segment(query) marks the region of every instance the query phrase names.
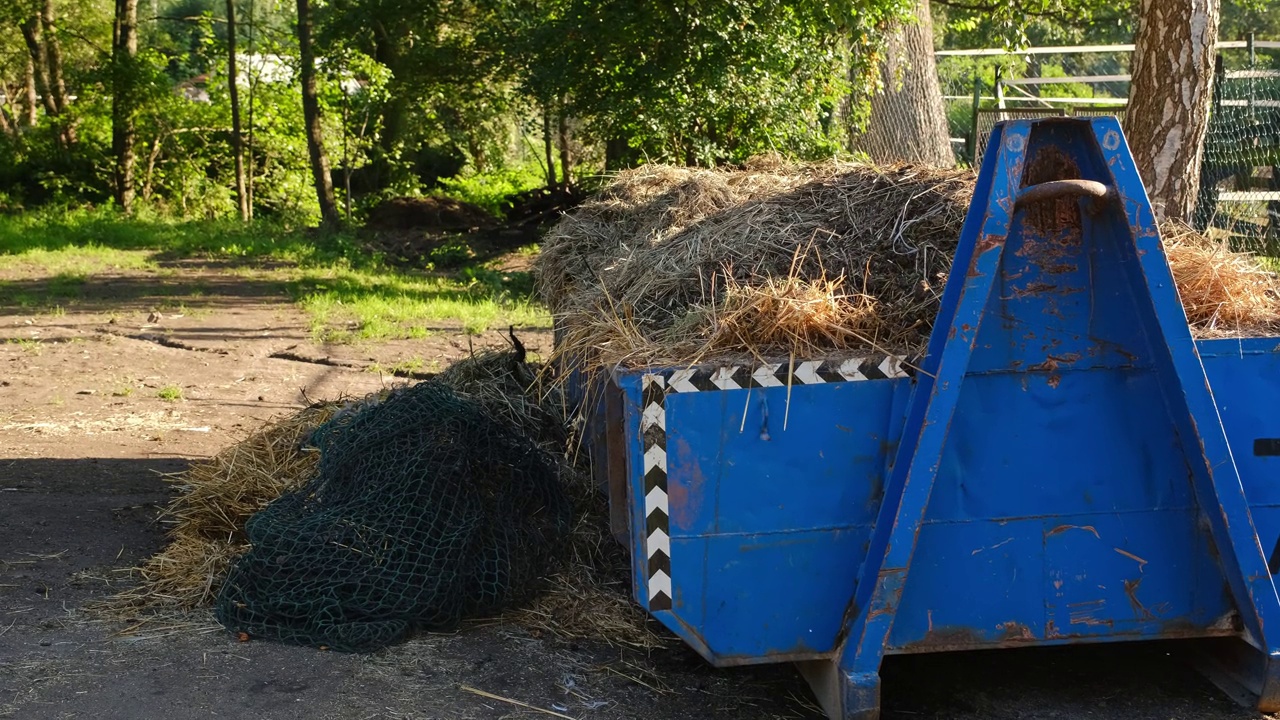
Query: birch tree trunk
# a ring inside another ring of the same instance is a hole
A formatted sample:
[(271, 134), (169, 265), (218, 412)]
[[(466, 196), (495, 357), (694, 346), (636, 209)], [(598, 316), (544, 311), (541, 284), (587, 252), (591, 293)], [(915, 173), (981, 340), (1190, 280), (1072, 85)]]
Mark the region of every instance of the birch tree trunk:
[(1142, 0), (1131, 73), (1132, 79), (1124, 130), (1157, 217), (1190, 220), (1195, 207), (1212, 93), (1214, 56), (1219, 18), (1219, 0)]
[(34, 61), (28, 56), (26, 64), (26, 70), (24, 79), (25, 93), (25, 105), (24, 110), (26, 127), (34, 127), (38, 122), (39, 97), (36, 80), (36, 70)]

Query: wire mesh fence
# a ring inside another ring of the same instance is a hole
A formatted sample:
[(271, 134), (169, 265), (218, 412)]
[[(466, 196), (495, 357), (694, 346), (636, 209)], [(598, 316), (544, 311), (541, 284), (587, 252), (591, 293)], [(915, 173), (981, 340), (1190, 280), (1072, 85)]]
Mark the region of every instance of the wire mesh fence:
[(1204, 152), (1195, 221), (1199, 229), (1230, 233), (1233, 245), (1240, 249), (1275, 256), (1280, 254), (1280, 47), (1258, 47), (1253, 44), (1245, 48), (1220, 50), (1215, 71), (1214, 94)]

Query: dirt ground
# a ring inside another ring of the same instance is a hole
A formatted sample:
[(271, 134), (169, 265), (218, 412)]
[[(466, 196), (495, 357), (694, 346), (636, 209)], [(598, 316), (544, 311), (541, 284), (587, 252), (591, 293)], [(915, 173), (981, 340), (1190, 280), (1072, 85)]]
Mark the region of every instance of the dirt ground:
[[(144, 271), (93, 277), (77, 303), (58, 313), (0, 308), (0, 718), (353, 718), (476, 719), (562, 717), (590, 719), (819, 718), (805, 685), (789, 667), (716, 670), (682, 647), (645, 654), (594, 642), (566, 642), (499, 625), (480, 626), (452, 635), (431, 635), (364, 657), (259, 642), (237, 643), (204, 614), (195, 626), (134, 632), (86, 613), (85, 605), (128, 583), (128, 570), (161, 547), (164, 535), (154, 519), (173, 491), (160, 477), (227, 446), (263, 422), (315, 399), (362, 395), (397, 380), (364, 370), (415, 356), (445, 364), (468, 353), (468, 341), (457, 328), (439, 327), (428, 339), (361, 345), (321, 346), (310, 341), (306, 319), (276, 287), (213, 268), (189, 267), (181, 280), (202, 286), (181, 316), (155, 312), (158, 284), (175, 280)], [(1165, 647), (1117, 646), (1048, 651), (1019, 651), (887, 660), (884, 696), (886, 718), (984, 718), (1241, 719), (1263, 717), (1236, 705), (1189, 669), (1182, 654)], [(535, 328), (521, 335), (531, 349), (545, 351), (551, 334)], [(500, 332), (471, 340), (475, 347), (505, 344)], [(38, 287), (40, 278), (0, 276), (0, 281)]]

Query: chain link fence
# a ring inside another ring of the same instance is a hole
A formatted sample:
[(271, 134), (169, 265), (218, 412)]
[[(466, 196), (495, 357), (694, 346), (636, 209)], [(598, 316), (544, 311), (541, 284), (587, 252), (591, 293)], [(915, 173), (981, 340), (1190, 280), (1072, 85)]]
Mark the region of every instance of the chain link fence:
[[(1253, 40), (1220, 43), (1208, 132), (1205, 145), (1199, 197), (1194, 220), (1200, 230), (1229, 236), (1236, 248), (1280, 257), (1280, 42)], [(977, 167), (996, 121), (1020, 118), (1114, 115), (1123, 121), (1129, 88), (1129, 66), (1133, 45), (1063, 48), (1031, 48), (1014, 56), (998, 50), (952, 51), (939, 53), (937, 64), (946, 109), (952, 148), (959, 162)]]

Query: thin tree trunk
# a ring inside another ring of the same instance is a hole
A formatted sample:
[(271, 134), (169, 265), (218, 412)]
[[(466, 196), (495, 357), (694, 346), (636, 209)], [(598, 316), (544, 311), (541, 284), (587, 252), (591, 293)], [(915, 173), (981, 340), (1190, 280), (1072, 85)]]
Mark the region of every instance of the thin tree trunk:
[(56, 16), (54, 6), (54, 0), (45, 0), (42, 7), (41, 16), (41, 22), (44, 40), (44, 49), (47, 60), (50, 90), (53, 95), (53, 101), (59, 113), (65, 113), (67, 109), (67, 94), (64, 78), (61, 48), (56, 29)]
[(9, 87), (3, 88), (5, 96), (5, 101), (4, 105), (0, 105), (0, 131), (12, 138), (17, 136), (17, 132), (16, 121), (11, 114), (10, 110), (12, 107), (11, 96)]
[(895, 22), (886, 37), (883, 60), (879, 68), (879, 78), (883, 86), (871, 98), (870, 120), (865, 133), (853, 133), (851, 146), (866, 152), (875, 162), (885, 163), (904, 161), (942, 167), (954, 167), (955, 159), (950, 146), (949, 131), (934, 59), (933, 34), (929, 0), (915, 0), (912, 15), (917, 22)]
[(548, 105), (544, 103), (543, 108), (543, 128), (544, 150), (546, 162), (547, 174), (547, 189), (554, 190), (557, 186), (556, 170), (553, 159), (552, 137), (551, 124)]
[(162, 149), (165, 136), (165, 132), (161, 132), (155, 139), (148, 157), (148, 160), (143, 182), (143, 190), (142, 192), (144, 200), (149, 200), (152, 194), (153, 186), (154, 171)]
[(24, 79), (25, 91), (25, 122), (27, 127), (34, 127), (38, 122), (39, 95), (37, 90), (35, 62), (28, 55), (26, 65), (26, 71)]
[(135, 147), (133, 81), (136, 70), (134, 63), (137, 53), (137, 0), (116, 0), (116, 10), (113, 37), (113, 66), (112, 127), (113, 151), (115, 158), (115, 200), (126, 215), (132, 212), (135, 192), (134, 185), (134, 171)]
[(237, 32), (235, 0), (226, 0), (228, 49), (228, 87), (232, 125), (231, 134), (231, 142), (234, 159), (237, 202), (241, 221), (246, 223), (249, 219), (248, 195), (247, 195), (238, 87), (238, 77), (236, 57), (237, 49)]
[(310, 14), (309, 0), (297, 0), (297, 30), (299, 45), (300, 74), (303, 110), (311, 166), (323, 224), (330, 229), (338, 227), (340, 223), (328, 159), (324, 149), (317, 85), (314, 50), (312, 46), (312, 22)]
[(1219, 0), (1142, 0), (1131, 71), (1132, 78), (1124, 124), (1125, 134), (1157, 217), (1190, 220), (1195, 207), (1212, 95), (1214, 50), (1219, 20)]
[(568, 122), (562, 101), (558, 119), (558, 139), (562, 182), (566, 188), (572, 185), (571, 174), (571, 158)]
[(40, 21), (38, 17), (31, 17), (20, 26), (32, 65), (32, 69), (37, 93), (44, 106), (46, 113), (51, 116), (57, 116), (58, 110), (49, 87), (46, 54), (44, 50)]
[(377, 159), (377, 176), (375, 180), (379, 188), (389, 187), (397, 177), (396, 161), (402, 153), (402, 144), (408, 124), (410, 106), (409, 95), (401, 86), (405, 79), (403, 65), (405, 50), (411, 39), (407, 28), (401, 23), (389, 27), (381, 22), (375, 22), (373, 27), (375, 60), (387, 68), (391, 75), (388, 98), (381, 108), (381, 129), (378, 139), (380, 153)]
[(74, 122), (67, 114), (68, 101), (63, 69), (61, 47), (57, 32), (54, 0), (44, 0), (41, 12), (40, 21), (43, 34), (43, 48), (47, 66), (49, 91), (52, 96), (51, 100), (56, 109), (60, 127), (60, 139), (63, 147), (70, 147), (76, 143), (76, 130)]
[[(257, 78), (252, 69), (252, 60), (250, 70), (247, 74), (249, 83), (248, 108), (247, 117), (248, 127), (246, 141), (244, 150), (247, 156), (246, 187), (247, 206), (250, 220), (253, 218), (256, 162), (255, 155), (255, 133), (254, 115)], [(256, 49), (255, 37), (256, 21), (255, 16), (256, 0), (249, 0), (248, 54), (252, 58)]]

